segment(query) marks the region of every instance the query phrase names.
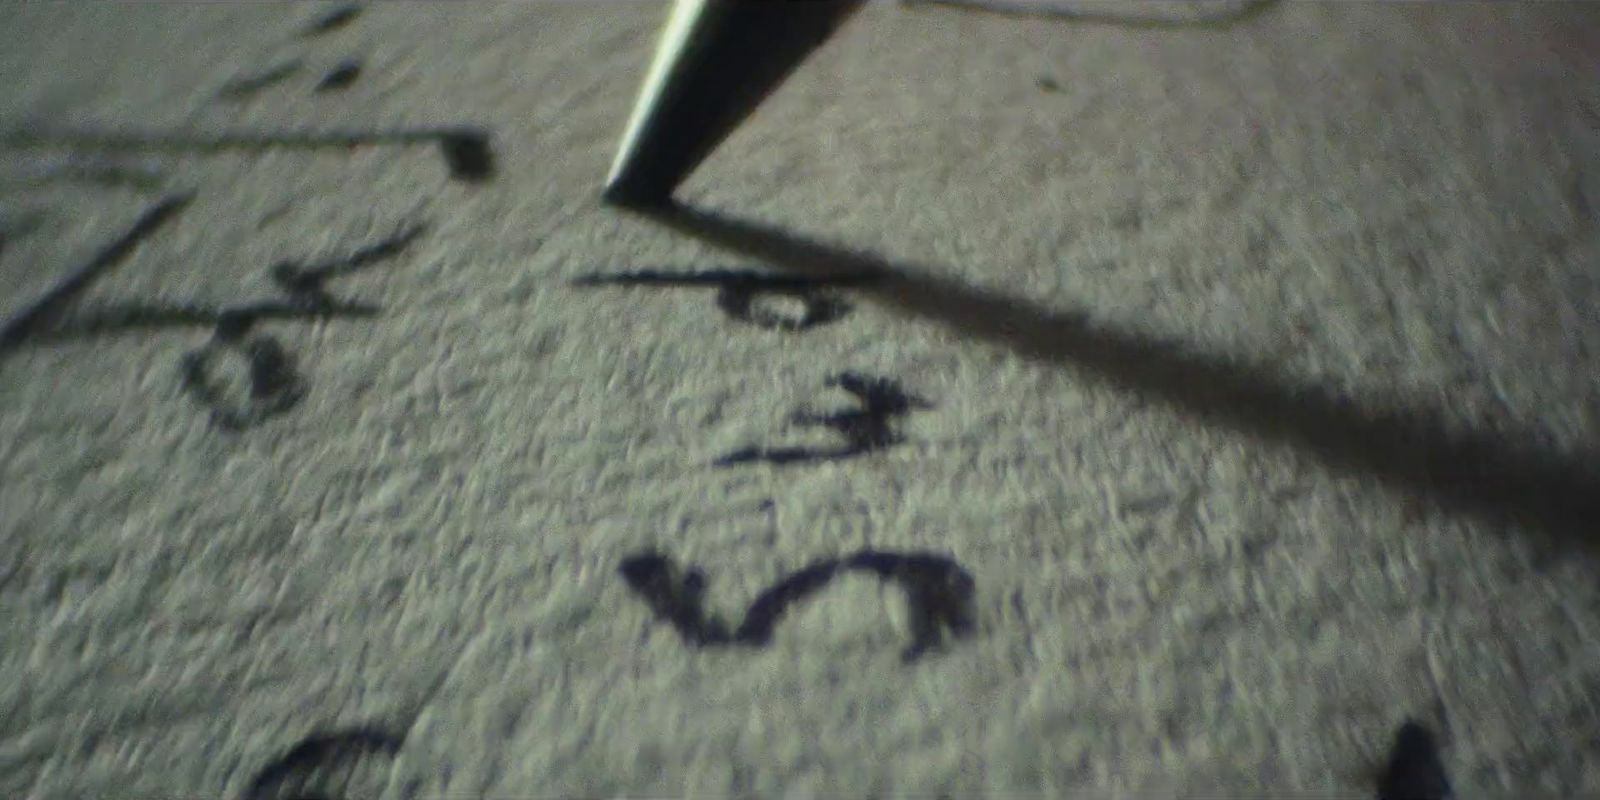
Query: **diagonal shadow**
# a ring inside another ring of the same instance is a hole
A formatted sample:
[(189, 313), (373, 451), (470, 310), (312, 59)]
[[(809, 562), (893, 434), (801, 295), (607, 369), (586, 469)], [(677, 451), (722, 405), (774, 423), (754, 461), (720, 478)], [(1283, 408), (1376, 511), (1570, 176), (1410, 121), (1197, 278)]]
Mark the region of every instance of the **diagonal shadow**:
[(801, 275), (873, 273), (877, 278), (852, 290), (906, 315), (929, 319), (974, 338), (1005, 346), (1021, 355), (1075, 369), (1119, 389), (1165, 403), (1179, 411), (1268, 442), (1292, 445), (1343, 471), (1374, 476), (1393, 487), (1450, 510), (1502, 525), (1516, 523), (1565, 545), (1592, 549), (1600, 538), (1600, 454), (1591, 448), (1576, 454), (1561, 453), (1484, 434), (1451, 432), (1438, 414), (1419, 410), (1370, 408), (1319, 385), (1292, 385), (1273, 370), (1191, 350), (1179, 344), (1091, 323), (1081, 314), (1051, 310), (1021, 298), (1005, 296), (935, 275), (931, 271), (812, 241), (762, 224), (676, 204), (632, 211), (680, 232)]

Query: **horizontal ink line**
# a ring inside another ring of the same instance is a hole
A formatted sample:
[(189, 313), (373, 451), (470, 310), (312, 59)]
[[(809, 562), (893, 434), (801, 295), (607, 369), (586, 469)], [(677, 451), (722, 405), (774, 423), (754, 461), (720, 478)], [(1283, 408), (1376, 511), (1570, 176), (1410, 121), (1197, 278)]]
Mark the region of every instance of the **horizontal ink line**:
[(760, 462), (764, 462), (779, 466), (827, 461), (837, 461), (865, 454), (869, 449), (851, 446), (829, 450), (824, 450), (801, 447), (779, 448), (748, 448), (728, 453), (712, 462), (716, 467), (728, 467)]
[(118, 151), (193, 152), (207, 153), (240, 150), (351, 148), (371, 146), (438, 144), (453, 177), (470, 181), (483, 180), (493, 175), (493, 157), (487, 132), (476, 127), (402, 129), (383, 131), (297, 131), (246, 133), (186, 134), (78, 131), (16, 131), (0, 137), (0, 147), (12, 148), (65, 147)]

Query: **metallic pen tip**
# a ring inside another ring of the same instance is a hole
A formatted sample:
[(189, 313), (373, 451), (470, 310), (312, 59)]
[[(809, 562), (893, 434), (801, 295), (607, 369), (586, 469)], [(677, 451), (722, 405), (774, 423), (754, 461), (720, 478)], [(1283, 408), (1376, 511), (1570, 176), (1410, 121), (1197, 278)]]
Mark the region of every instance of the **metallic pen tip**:
[(621, 141), (602, 195), (606, 202), (619, 205), (654, 206), (669, 202), (672, 192), (722, 140), (858, 7), (862, 0), (811, 0), (789, 3), (760, 0), (677, 0), (666, 22), (653, 59)]

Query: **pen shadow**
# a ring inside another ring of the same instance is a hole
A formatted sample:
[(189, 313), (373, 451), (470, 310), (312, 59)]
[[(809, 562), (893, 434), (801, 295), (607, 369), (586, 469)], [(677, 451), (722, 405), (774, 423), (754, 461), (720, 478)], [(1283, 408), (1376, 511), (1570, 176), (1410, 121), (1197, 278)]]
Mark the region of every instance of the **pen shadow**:
[(904, 314), (933, 321), (961, 334), (1006, 347), (1020, 355), (1070, 368), (1121, 390), (1163, 403), (1186, 415), (1239, 432), (1259, 441), (1292, 446), (1343, 472), (1377, 477), (1386, 485), (1443, 510), (1471, 516), (1498, 526), (1517, 525), (1553, 544), (1593, 552), (1600, 535), (1600, 456), (1591, 445), (1573, 455), (1480, 432), (1453, 433), (1437, 411), (1371, 407), (1322, 386), (1293, 384), (1269, 368), (1197, 352), (1180, 344), (1090, 322), (1084, 315), (1046, 308), (1023, 298), (1011, 297), (937, 276), (930, 271), (811, 240), (759, 223), (675, 203), (662, 206), (625, 208), (676, 231), (793, 273), (810, 276), (867, 273), (875, 276), (851, 291)]

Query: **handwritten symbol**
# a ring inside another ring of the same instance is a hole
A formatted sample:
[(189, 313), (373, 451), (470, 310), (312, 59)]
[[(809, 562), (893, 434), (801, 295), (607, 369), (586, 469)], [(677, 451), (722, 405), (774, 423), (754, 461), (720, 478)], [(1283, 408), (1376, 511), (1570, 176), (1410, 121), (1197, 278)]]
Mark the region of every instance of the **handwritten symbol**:
[[(224, 430), (237, 431), (257, 425), (294, 407), (305, 396), (305, 381), (297, 374), (292, 357), (278, 341), (266, 335), (251, 336), (251, 328), (261, 321), (372, 317), (380, 312), (376, 306), (337, 299), (330, 294), (325, 283), (396, 256), (424, 232), (424, 225), (415, 225), (386, 240), (364, 248), (341, 260), (310, 266), (285, 261), (270, 268), (271, 279), (287, 296), (287, 300), (249, 302), (221, 308), (176, 304), (118, 303), (90, 309), (64, 321), (59, 319), (68, 300), (131, 251), (133, 246), (188, 202), (185, 197), (161, 204), (84, 269), (0, 332), (0, 345), (15, 345), (25, 338), (68, 339), (108, 335), (126, 331), (200, 326), (212, 328), (212, 339), (199, 349), (186, 353), (181, 360), (182, 387), (212, 412), (213, 421)], [(243, 357), (244, 381), (228, 382), (217, 379), (220, 361)]]
[(376, 728), (357, 727), (321, 734), (313, 734), (303, 739), (286, 753), (261, 769), (246, 789), (242, 800), (307, 800), (311, 798), (338, 798), (367, 796), (350, 788), (363, 773), (377, 772), (376, 765), (391, 760), (403, 746), (403, 737)]
[[(587, 275), (574, 280), (572, 284), (582, 286), (626, 285), (681, 287), (717, 287), (717, 307), (730, 317), (762, 328), (798, 332), (837, 321), (849, 313), (851, 306), (834, 289), (866, 284), (875, 279), (872, 275), (843, 275), (823, 277), (804, 277), (762, 274), (758, 272), (723, 270), (681, 273), (645, 270), (625, 273)], [(798, 314), (787, 314), (763, 307), (756, 301), (763, 295), (776, 295), (797, 301), (801, 308)]]
[[(292, 359), (277, 341), (265, 336), (246, 338), (250, 327), (259, 319), (359, 317), (375, 316), (379, 309), (366, 305), (339, 301), (327, 293), (326, 280), (364, 268), (398, 254), (424, 231), (417, 225), (381, 243), (363, 249), (343, 260), (308, 268), (287, 262), (272, 267), (272, 279), (290, 298), (287, 303), (260, 303), (224, 309), (219, 313), (194, 315), (195, 319), (215, 320), (214, 339), (201, 349), (186, 354), (182, 363), (185, 388), (212, 411), (213, 421), (225, 430), (240, 431), (290, 410), (305, 396), (304, 382), (295, 372)], [(245, 355), (248, 366), (248, 390), (228, 392), (211, 379), (213, 360), (229, 351)], [(134, 317), (102, 317), (89, 325), (108, 320), (125, 325), (137, 322), (137, 309)]]
[(819, 426), (831, 428), (845, 439), (844, 446), (829, 450), (820, 450), (802, 447), (782, 448), (746, 448), (723, 456), (714, 463), (720, 467), (760, 461), (781, 465), (807, 461), (834, 460), (857, 456), (901, 443), (904, 439), (893, 429), (892, 421), (915, 410), (933, 408), (930, 403), (908, 393), (893, 379), (869, 377), (855, 372), (847, 372), (828, 378), (827, 386), (841, 388), (855, 397), (861, 408), (821, 414), (802, 410), (791, 417), (791, 422), (803, 426)]
[(948, 557), (924, 553), (903, 553), (863, 550), (847, 557), (822, 560), (788, 575), (760, 594), (746, 611), (738, 626), (730, 629), (724, 621), (708, 616), (701, 601), (706, 579), (697, 567), (679, 571), (667, 556), (657, 553), (645, 553), (624, 559), (618, 569), (625, 582), (661, 620), (672, 626), (688, 645), (699, 647), (726, 646), (762, 647), (770, 644), (774, 627), (791, 605), (817, 593), (841, 573), (854, 570), (874, 574), (883, 580), (896, 582), (906, 591), (912, 614), (912, 642), (902, 654), (903, 661), (913, 661), (942, 644), (947, 635), (962, 638), (973, 630), (972, 605), (975, 583), (970, 574)]
[[(246, 338), (237, 326), (220, 324), (212, 341), (200, 349), (185, 354), (181, 363), (184, 387), (204, 405), (210, 408), (214, 422), (225, 430), (240, 431), (292, 409), (305, 395), (304, 382), (295, 371), (292, 360), (281, 344), (269, 337)], [(243, 400), (234, 400), (229, 397), (240, 393), (218, 385), (211, 377), (215, 371), (213, 364), (222, 354), (230, 351), (243, 354), (248, 362), (248, 389)]]

